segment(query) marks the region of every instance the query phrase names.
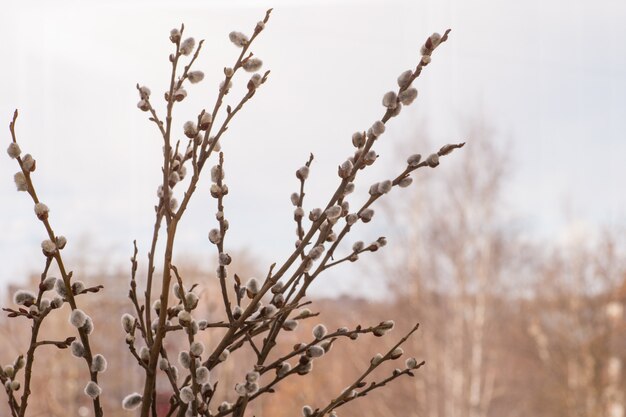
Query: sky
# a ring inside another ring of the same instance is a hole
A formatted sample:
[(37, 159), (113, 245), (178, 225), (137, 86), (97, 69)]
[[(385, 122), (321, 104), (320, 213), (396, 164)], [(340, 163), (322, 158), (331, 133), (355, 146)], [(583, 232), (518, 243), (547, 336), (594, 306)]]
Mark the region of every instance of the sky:
[[(189, 97), (173, 112), (181, 137), (183, 123), (214, 102), (223, 67), (232, 65), (239, 52), (228, 40), (230, 30), (250, 32), (266, 8), (273, 7), (272, 19), (252, 50), (271, 71), (270, 78), (233, 122), (224, 140), (226, 179), (230, 192), (224, 204), (231, 226), (227, 246), (234, 250), (245, 249), (263, 265), (284, 260), (293, 248), (295, 226), (289, 196), (299, 186), (294, 174), (312, 152), (315, 156), (308, 188), (309, 208), (323, 205), (337, 184), (336, 167), (351, 153), (350, 135), (368, 127), (383, 114), (381, 95), (394, 88), (397, 75), (418, 63), (420, 46), (429, 34), (451, 28), (450, 41), (438, 49), (416, 85), (420, 93), (417, 101), (392, 120), (377, 149), (381, 158), (364, 177), (362, 195), (372, 182), (391, 177), (399, 168), (398, 145), (406, 153), (430, 153), (444, 143), (464, 141), (463, 126), (469, 120), (485, 120), (510, 153), (511, 176), (505, 195), (509, 208), (523, 221), (526, 229), (540, 238), (569, 239), (605, 227), (618, 227), (626, 221), (626, 195), (623, 191), (626, 120), (626, 3), (619, 1), (420, 0), (416, 1), (261, 1), (97, 1), (24, 1), (5, 4), (0, 19), (0, 53), (5, 64), (0, 67), (0, 126), (7, 126), (15, 108), (19, 108), (18, 137), (23, 150), (38, 160), (34, 180), (41, 200), (51, 208), (51, 222), (56, 232), (68, 238), (67, 256), (86, 259), (92, 268), (109, 269), (127, 266), (134, 238), (145, 255), (151, 234), (162, 142), (155, 128), (137, 108), (136, 82), (150, 87), (157, 98), (168, 87), (169, 30), (184, 21), (187, 34), (207, 41), (196, 66), (207, 74), (203, 82), (188, 88)], [(39, 245), (46, 235), (25, 193), (16, 193), (12, 178), (18, 167), (3, 151), (0, 161), (0, 283), (18, 282), (43, 263)], [(206, 234), (215, 225), (213, 200), (208, 195), (209, 180), (204, 179), (180, 229), (175, 256), (206, 260), (215, 254)], [(320, 285), (320, 294), (331, 294), (351, 289), (360, 272), (351, 265)], [(358, 231), (360, 239), (374, 240), (384, 226), (375, 223)], [(247, 79), (238, 78), (230, 98), (231, 104), (241, 93)], [(434, 149), (424, 149), (419, 133), (427, 131)], [(1, 129), (0, 140), (4, 149), (10, 140), (8, 128)], [(439, 169), (455, 162), (452, 155)]]

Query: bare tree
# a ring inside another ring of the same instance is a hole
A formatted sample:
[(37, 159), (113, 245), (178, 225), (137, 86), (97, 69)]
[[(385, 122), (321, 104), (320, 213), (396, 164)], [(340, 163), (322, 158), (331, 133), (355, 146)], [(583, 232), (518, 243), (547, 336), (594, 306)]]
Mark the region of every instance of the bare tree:
[(496, 329), (501, 306), (500, 300), (511, 283), (507, 275), (519, 265), (520, 240), (515, 238), (516, 232), (507, 219), (501, 216), (503, 204), (501, 193), (506, 176), (507, 164), (504, 148), (498, 147), (488, 126), (481, 122), (475, 122), (467, 129), (472, 142), (464, 154), (460, 164), (433, 181), (419, 184), (410, 203), (394, 210), (408, 232), (403, 247), (405, 262), (392, 262), (397, 266), (391, 275), (397, 277), (393, 283), (405, 314), (420, 318), (425, 328), (420, 337), (413, 339), (414, 345), (430, 363), (415, 381), (415, 402), (413, 415), (445, 417), (485, 417), (489, 415), (493, 401), (498, 395), (498, 379), (502, 370), (495, 347), (498, 343)]

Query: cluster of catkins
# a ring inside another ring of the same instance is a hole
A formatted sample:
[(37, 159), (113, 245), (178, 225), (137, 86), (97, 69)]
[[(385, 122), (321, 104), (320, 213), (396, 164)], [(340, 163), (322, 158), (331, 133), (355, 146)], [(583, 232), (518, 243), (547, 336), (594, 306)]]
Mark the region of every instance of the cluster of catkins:
[[(442, 38), (440, 34), (434, 32), (420, 49), (422, 55), (420, 64), (416, 70), (407, 70), (401, 73), (397, 80), (399, 91), (390, 91), (384, 94), (382, 100), (383, 106), (387, 108), (389, 117), (396, 117), (400, 112), (403, 105), (407, 106), (413, 103), (417, 97), (419, 91), (411, 85), (424, 66), (428, 65), (431, 61), (431, 54), (440, 42)], [(338, 166), (338, 176), (343, 179), (350, 178), (354, 173), (354, 165), (362, 156), (363, 162), (360, 169), (373, 164), (379, 155), (371, 148), (363, 155), (368, 140), (374, 141), (385, 132), (385, 120), (376, 120), (366, 132), (355, 132), (352, 136), (352, 142), (356, 149), (355, 154)], [(359, 220), (365, 223), (371, 222), (375, 211), (370, 208), (365, 208), (358, 213), (349, 213), (349, 201), (342, 201), (340, 205), (331, 206), (325, 212), (320, 208), (315, 208), (311, 210), (308, 217), (310, 221), (317, 221), (324, 213), (327, 220), (321, 227), (322, 234), (327, 229), (326, 242), (334, 242), (338, 236), (331, 230), (333, 224), (341, 217), (346, 217), (346, 222), (351, 226)], [(394, 185), (390, 179), (372, 185), (369, 190), (371, 196), (375, 197), (388, 193)], [(295, 192), (291, 194), (291, 201), (294, 206), (294, 218), (298, 222), (304, 217), (305, 213), (302, 207), (302, 197), (299, 193)], [(309, 174), (309, 168), (307, 164), (296, 171), (296, 177), (301, 181), (305, 181)], [(408, 158), (407, 163), (410, 168), (415, 168), (421, 163), (421, 155), (415, 154)], [(323, 245), (318, 245), (312, 249), (309, 255), (312, 261), (319, 258), (324, 250)], [(435, 153), (427, 157), (426, 164), (431, 167), (436, 167), (439, 163), (439, 155)], [(365, 245), (359, 241), (353, 249), (355, 253), (350, 260), (354, 261), (358, 259), (358, 252), (363, 251)], [(355, 188), (354, 182), (349, 182), (343, 189), (342, 198), (352, 193)], [(412, 178), (407, 175), (400, 180), (398, 185), (403, 188), (409, 186), (412, 182)], [(384, 238), (380, 238), (376, 243), (368, 246), (368, 250), (374, 251), (385, 244)], [(305, 273), (310, 269), (310, 265), (305, 265)], [(298, 235), (301, 231), (299, 227), (296, 231)], [(295, 247), (302, 243), (298, 240)]]
[(5, 389), (9, 392), (14, 391), (18, 391), (21, 386), (20, 382), (16, 379), (19, 371), (24, 368), (25, 362), (24, 358), (20, 355), (14, 362), (13, 364), (8, 364), (3, 367), (0, 367), (0, 376), (2, 376), (2, 380), (5, 381)]
[[(14, 293), (13, 303), (29, 308), (29, 315), (35, 320), (43, 320), (52, 310), (60, 308), (64, 303), (68, 295), (64, 281), (53, 277), (47, 277), (39, 284), (39, 297), (27, 290), (19, 290)], [(80, 309), (76, 308), (70, 312), (68, 320), (71, 325), (89, 335), (94, 331), (93, 319)], [(8, 365), (2, 370), (8, 379), (6, 388), (14, 391), (19, 390), (20, 386), (19, 382), (13, 379), (15, 375), (24, 365), (24, 359), (20, 355), (13, 365)], [(90, 371), (97, 373), (104, 372), (107, 367), (107, 362), (103, 354), (96, 354), (91, 359)], [(73, 339), (69, 346), (72, 353), (75, 357), (84, 358), (86, 353), (85, 348), (81, 342)], [(83, 391), (92, 399), (101, 395), (101, 389), (94, 381), (89, 381)], [(84, 283), (77, 280), (71, 286), (73, 295), (81, 294), (85, 289)], [(45, 293), (53, 290), (57, 293), (50, 298), (42, 298)]]
[[(168, 317), (175, 318), (188, 335), (192, 336), (207, 328), (208, 322), (204, 320), (196, 320), (192, 314), (198, 305), (198, 296), (192, 291), (187, 292), (178, 284), (174, 284), (173, 292), (179, 301), (177, 305), (168, 309)], [(210, 374), (208, 368), (204, 367), (201, 362), (205, 348), (201, 341), (192, 341), (189, 351), (181, 351), (178, 356), (178, 361), (182, 368), (189, 370), (193, 369), (196, 383), (202, 386), (202, 392), (207, 393), (213, 388), (208, 384)], [(126, 343), (134, 349), (135, 338), (134, 333), (137, 326), (137, 319), (126, 312), (121, 319), (122, 328), (126, 333)], [(163, 356), (159, 361), (159, 368), (167, 374), (173, 381), (177, 381), (179, 377), (179, 370), (177, 366), (172, 364)], [(141, 404), (141, 395), (132, 393), (123, 400), (123, 407), (127, 409), (133, 409)], [(180, 389), (180, 398), (186, 404), (193, 400), (194, 396), (191, 387), (187, 386)], [(138, 352), (138, 358), (146, 364), (149, 362), (150, 352), (147, 346), (142, 346)], [(161, 307), (161, 300), (156, 300), (151, 308), (159, 315)], [(158, 325), (158, 318), (155, 318), (151, 324), (151, 330), (155, 336)], [(226, 360), (229, 354), (228, 350), (225, 350), (220, 357), (221, 361)], [(167, 320), (165, 325), (172, 326), (172, 322)]]
[[(60, 308), (67, 301), (68, 293), (68, 288), (63, 278), (47, 277), (40, 282), (38, 295), (26, 290), (19, 290), (15, 292), (13, 300), (15, 304), (28, 308), (29, 317), (35, 320), (43, 320), (52, 310)], [(7, 152), (10, 157), (19, 161), (22, 170), (14, 175), (14, 180), (18, 191), (33, 192), (30, 186), (30, 175), (36, 170), (36, 162), (30, 153), (22, 156), (20, 146), (13, 141), (8, 147)], [(76, 308), (71, 311), (69, 319), (70, 324), (88, 335), (92, 333), (94, 328), (93, 320), (81, 310)], [(24, 365), (24, 359), (20, 355), (13, 365), (7, 365), (3, 370), (6, 381), (5, 389), (15, 391), (20, 389), (20, 383), (14, 379), (15, 375)], [(48, 258), (56, 257), (58, 251), (64, 249), (68, 240), (62, 236), (55, 236), (54, 240), (46, 239), (41, 242), (42, 253)], [(100, 354), (92, 356), (90, 366), (92, 372), (103, 372), (106, 368), (106, 359)], [(37, 218), (43, 222), (47, 222), (50, 210), (46, 204), (38, 201), (34, 206), (34, 211)], [(85, 388), (85, 393), (93, 399), (98, 397), (101, 393), (101, 389), (94, 381), (89, 381)], [(85, 348), (80, 341), (73, 340), (70, 346), (72, 354), (77, 357), (85, 357)], [(73, 296), (83, 293), (85, 289), (84, 282), (75, 279), (70, 286)], [(43, 298), (45, 293), (54, 290), (56, 294), (49, 298)]]
[[(215, 137), (207, 137), (213, 122), (213, 116), (208, 110), (203, 110), (195, 121), (186, 121), (183, 126), (183, 134), (189, 140), (184, 153), (172, 149), (169, 159), (169, 174), (167, 187), (159, 185), (157, 192), (160, 202), (169, 201), (170, 212), (176, 212), (179, 203), (173, 196), (173, 191), (178, 183), (185, 179), (187, 173), (186, 162), (203, 163), (208, 150), (220, 152), (220, 144)], [(188, 352), (184, 351), (179, 354), (179, 364), (189, 371), (192, 382), (192, 386), (184, 385), (178, 393), (182, 402), (186, 404), (192, 403), (197, 394), (203, 395), (209, 393), (212, 387), (208, 384), (209, 370), (202, 365), (202, 354), (204, 347), (200, 342), (192, 341)], [(173, 285), (173, 292), (180, 302), (173, 307), (168, 308), (166, 326), (171, 325), (171, 319), (177, 318), (178, 323), (192, 339), (197, 332), (206, 328), (207, 320), (196, 320), (192, 314), (198, 303), (198, 297), (193, 291), (185, 292), (181, 284)], [(183, 81), (187, 80), (194, 85), (204, 79), (204, 73), (200, 71), (189, 71), (189, 64), (176, 83), (171, 98), (168, 90), (164, 95), (166, 102), (185, 100), (187, 93), (183, 86)], [(247, 89), (253, 93), (264, 81), (263, 76), (255, 71), (261, 70), (262, 62), (259, 58), (248, 56), (241, 61), (241, 67), (246, 71), (254, 73), (248, 82)], [(170, 41), (177, 45), (177, 54), (188, 56), (196, 50), (192, 60), (197, 56), (196, 41), (191, 37), (181, 41), (181, 29), (172, 29), (170, 33)], [(211, 168), (211, 177), (213, 181), (210, 191), (212, 196), (219, 200), (228, 193), (228, 186), (223, 183), (224, 171), (221, 164)], [(159, 123), (150, 100), (151, 91), (147, 86), (138, 87), (140, 99), (137, 106), (140, 110), (151, 113), (155, 122)], [(217, 246), (222, 242), (224, 233), (228, 230), (228, 221), (220, 210), (216, 216), (221, 228), (209, 231), (209, 240)], [(126, 341), (134, 350), (136, 320), (133, 316), (126, 314), (122, 318), (122, 326), (127, 334)], [(165, 358), (160, 358), (159, 367), (175, 382), (179, 375), (178, 368)], [(234, 45), (241, 48), (249, 44), (249, 38), (241, 32), (231, 32), (229, 38)], [(122, 406), (127, 409), (138, 407), (142, 401), (141, 395), (134, 393), (125, 398)], [(226, 67), (223, 72), (229, 81), (220, 83), (220, 94), (227, 94), (232, 85), (230, 79), (234, 74), (233, 68)], [(220, 249), (218, 275), (225, 276), (225, 267), (231, 263), (231, 257)], [(147, 346), (142, 346), (137, 353), (139, 360), (149, 363), (150, 351)], [(152, 332), (156, 335), (160, 319), (156, 318), (150, 325)], [(231, 311), (234, 318), (240, 317), (243, 311), (237, 306)], [(270, 315), (277, 310), (265, 307), (260, 310), (261, 314)], [(218, 358), (221, 362), (228, 357), (229, 351), (225, 348)], [(159, 314), (161, 309), (160, 300), (156, 300), (152, 307)], [(204, 405), (199, 397), (197, 404), (197, 410), (202, 413)], [(258, 22), (254, 32), (260, 32), (264, 26), (264, 22)], [(254, 280), (249, 286), (249, 292), (254, 293)], [(173, 63), (177, 56), (173, 53), (169, 58)], [(199, 390), (193, 391), (199, 385)]]
[[(203, 110), (198, 117), (197, 121), (186, 121), (183, 126), (183, 133), (189, 139), (189, 143), (184, 153), (179, 152), (175, 154), (173, 150), (170, 156), (171, 162), (168, 183), (167, 197), (162, 185), (158, 186), (157, 195), (160, 199), (169, 198), (171, 212), (175, 211), (178, 206), (177, 200), (172, 197), (172, 189), (187, 176), (187, 169), (184, 164), (191, 159), (203, 141), (203, 136), (213, 123), (213, 116), (208, 110)], [(179, 102), (187, 98), (187, 92), (181, 83), (186, 79), (193, 84), (198, 83), (204, 79), (204, 72), (197, 71), (186, 71), (176, 85), (182, 85), (173, 92), (173, 100)], [(138, 87), (140, 99), (136, 106), (141, 110), (147, 112), (154, 112), (150, 102), (151, 90), (145, 86)], [(254, 57), (249, 57), (242, 60), (241, 67), (248, 72), (256, 72), (261, 69), (263, 63), (261, 59)], [(191, 54), (197, 44), (193, 37), (189, 37), (180, 43), (179, 53), (186, 56)], [(231, 32), (229, 38), (237, 47), (244, 47), (249, 41), (247, 36), (239, 32)], [(248, 83), (248, 90), (254, 90), (262, 84), (263, 76), (258, 73), (254, 73)], [(228, 187), (215, 184), (211, 188), (211, 194), (216, 198), (228, 193)], [(181, 31), (175, 28), (170, 31), (170, 40), (174, 43), (180, 42)], [(220, 152), (220, 142), (215, 143), (215, 137), (209, 137), (208, 144), (214, 151)], [(229, 81), (227, 85), (220, 83), (220, 91), (226, 94), (233, 84)], [(232, 68), (226, 67), (223, 73), (230, 78), (234, 73)], [(170, 91), (165, 91), (164, 96), (166, 102), (170, 101)], [(257, 22), (257, 30), (262, 30), (264, 22)], [(175, 54), (170, 54), (170, 60), (174, 60)], [(215, 168), (211, 174), (214, 177)]]
[[(9, 146), (7, 150), (8, 155), (13, 159), (20, 159), (23, 170), (17, 172), (14, 176), (14, 181), (18, 191), (29, 192), (29, 175), (36, 170), (36, 162), (30, 153), (21, 157), (21, 149), (17, 143), (13, 142)], [(41, 248), (45, 256), (54, 256), (57, 250), (62, 250), (66, 245), (67, 241), (64, 236), (57, 236), (54, 241), (47, 239), (41, 242)], [(37, 202), (34, 207), (34, 211), (38, 219), (42, 221), (47, 220), (49, 212), (48, 206), (42, 202)]]

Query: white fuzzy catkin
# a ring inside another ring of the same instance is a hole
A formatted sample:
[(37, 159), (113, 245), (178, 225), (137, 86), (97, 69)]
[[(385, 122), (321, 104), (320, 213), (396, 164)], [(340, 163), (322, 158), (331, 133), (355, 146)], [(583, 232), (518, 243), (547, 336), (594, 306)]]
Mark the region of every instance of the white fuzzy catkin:
[(175, 43), (179, 41), (181, 36), (180, 30), (177, 28), (175, 28), (170, 31), (170, 37), (171, 42)]
[(225, 412), (231, 409), (232, 408), (232, 404), (226, 401), (224, 401), (219, 405), (218, 410), (220, 412)]
[(391, 180), (386, 180), (384, 181), (379, 183), (378, 186), (378, 192), (381, 194), (385, 194), (389, 192), (392, 188), (393, 185), (392, 184)]
[(188, 121), (184, 123), (183, 127), (183, 131), (185, 135), (189, 138), (194, 138), (198, 133), (197, 127), (195, 123), (192, 121)]
[(255, 58), (251, 58), (247, 60), (242, 64), (243, 69), (249, 72), (255, 72), (261, 69), (262, 65), (263, 64), (261, 59)]
[(260, 376), (260, 374), (259, 373), (255, 371), (251, 371), (246, 374), (246, 382), (251, 383), (257, 382), (259, 380)]
[(346, 215), (346, 220), (347, 224), (351, 226), (352, 225), (356, 223), (358, 219), (358, 215), (354, 213), (353, 213)]
[(180, 398), (183, 403), (188, 404), (194, 400), (194, 395), (192, 389), (188, 386), (184, 386), (180, 391)]
[(288, 331), (292, 331), (296, 329), (298, 325), (298, 322), (295, 320), (286, 320), (283, 324), (283, 329)]
[(181, 44), (179, 49), (181, 54), (184, 55), (189, 55), (193, 50), (195, 46), (195, 39), (192, 37), (185, 39)]
[(90, 398), (95, 399), (102, 393), (102, 389), (93, 381), (89, 381), (85, 387), (84, 390), (85, 394), (89, 396)]
[(310, 309), (306, 308), (302, 308), (304, 309), (301, 309), (295, 318), (297, 319), (306, 318), (310, 316), (311, 316), (312, 313)]
[(33, 155), (27, 154), (22, 158), (22, 165), (25, 171), (32, 172), (35, 170), (35, 166), (36, 162), (32, 156)]
[(348, 178), (352, 172), (353, 168), (353, 163), (349, 160), (345, 160), (338, 168), (338, 176), (341, 178)]
[(78, 309), (74, 309), (70, 314), (69, 320), (70, 324), (77, 328), (81, 328), (86, 322), (88, 317), (82, 310)]
[(214, 183), (218, 183), (218, 182), (223, 180), (224, 178), (224, 172), (221, 166), (217, 165), (216, 165), (211, 168), (211, 179)]
[(93, 333), (94, 327), (93, 320), (88, 316), (85, 322), (85, 324), (80, 328), (88, 335), (89, 335)]
[(249, 41), (248, 37), (244, 34), (240, 32), (234, 31), (229, 33), (229, 38), (232, 43), (238, 47), (242, 47), (246, 45)]
[(185, 302), (190, 309), (194, 309), (198, 304), (199, 299), (197, 295), (196, 294), (192, 292), (188, 292), (185, 296)]
[(435, 152), (427, 157), (426, 161), (425, 161), (429, 167), (433, 168), (439, 165), (439, 157)]
[(413, 168), (418, 166), (421, 160), (421, 155), (419, 154), (414, 154), (410, 156), (409, 156), (407, 160), (407, 164), (411, 167), (413, 167)]
[(238, 382), (235, 386), (235, 392), (240, 396), (245, 396), (247, 392), (245, 384), (239, 383)]
[(203, 343), (198, 341), (193, 341), (190, 346), (190, 353), (197, 357), (200, 357), (204, 351), (204, 347)]
[(214, 244), (218, 244), (221, 240), (221, 234), (219, 230), (217, 229), (212, 229), (209, 233), (208, 237), (210, 242)]
[(64, 301), (60, 296), (54, 296), (50, 302), (51, 307), (54, 308), (59, 308), (63, 305)]
[(252, 277), (246, 282), (245, 286), (246, 288), (251, 294), (256, 295), (260, 290), (260, 286), (259, 282), (256, 278)]
[(139, 351), (139, 356), (142, 360), (147, 362), (149, 360), (150, 356), (150, 351), (146, 346), (142, 346)]
[(277, 375), (278, 377), (282, 377), (285, 376), (291, 369), (291, 365), (287, 362), (285, 362), (281, 364), (281, 365), (277, 370)]
[(107, 362), (105, 357), (101, 354), (96, 354), (93, 358), (92, 360), (91, 369), (92, 372), (105, 372), (107, 368)]
[(296, 173), (296, 177), (299, 179), (303, 181), (307, 179), (309, 174), (309, 167), (305, 166), (303, 166), (297, 170)]
[(40, 289), (43, 291), (48, 291), (53, 289), (57, 280), (56, 279), (55, 277), (46, 277), (40, 285)]
[(309, 347), (306, 352), (307, 356), (311, 357), (312, 358), (317, 358), (323, 356), (325, 352), (323, 348), (319, 346), (314, 345), (314, 346)]
[(126, 333), (130, 333), (133, 329), (135, 322), (135, 318), (131, 315), (127, 313), (126, 313), (122, 315), (121, 319), (122, 327)]
[(196, 382), (200, 384), (204, 384), (208, 382), (210, 377), (210, 373), (207, 367), (201, 366), (196, 369)]
[(70, 349), (72, 353), (75, 357), (83, 357), (85, 353), (85, 349), (83, 345), (80, 341), (75, 340), (70, 344)]
[(237, 319), (242, 316), (243, 310), (240, 306), (239, 306), (235, 306), (232, 311), (233, 316), (236, 320)]
[(392, 330), (395, 326), (395, 322), (392, 320), (388, 320), (381, 322), (379, 325), (379, 327), (384, 329), (387, 330)]
[(150, 108), (149, 103), (145, 100), (140, 100), (137, 104), (137, 108), (145, 112), (149, 110)]
[(404, 354), (404, 350), (402, 348), (398, 347), (391, 352), (390, 356), (392, 359), (396, 359), (400, 357)]
[(295, 206), (299, 206), (300, 194), (295, 192), (290, 195), (290, 199), (291, 203)]
[(409, 186), (413, 181), (413, 180), (411, 177), (407, 176), (399, 181), (398, 185), (402, 188), (405, 188)]
[(57, 236), (56, 238), (56, 242), (57, 248), (63, 250), (67, 243), (67, 241), (66, 237), (62, 236)]
[(25, 290), (19, 290), (17, 291), (16, 291), (13, 298), (13, 302), (18, 305), (30, 306), (31, 305), (36, 301), (36, 297), (32, 292)]
[(245, 386), (246, 391), (248, 395), (253, 395), (258, 392), (259, 388), (259, 385), (256, 383), (247, 383)]
[(190, 71), (188, 74), (188, 78), (191, 83), (194, 84), (201, 82), (204, 78), (204, 73), (201, 71)]
[(183, 100), (184, 100), (185, 97), (186, 99), (187, 93), (185, 89), (181, 87), (174, 92), (173, 96), (174, 100), (179, 102)]
[(383, 97), (382, 102), (383, 106), (388, 108), (391, 109), (395, 109), (397, 106), (397, 95), (394, 91), (390, 91), (386, 93), (385, 93)]
[(140, 86), (138, 90), (141, 98), (144, 99), (145, 99), (149, 98), (151, 94), (151, 90), (146, 86)]
[(376, 160), (378, 156), (376, 152), (377, 151), (371, 150), (365, 155), (364, 160), (364, 162), (368, 165), (369, 165), (373, 164)]
[(192, 320), (193, 319), (191, 315), (188, 311), (183, 310), (178, 313), (177, 317), (179, 321), (180, 324), (184, 326), (190, 324)]
[(224, 266), (229, 265), (232, 261), (232, 257), (227, 253), (221, 252), (218, 257), (218, 261), (220, 266)]
[(320, 208), (315, 208), (309, 212), (309, 220), (313, 221), (317, 221), (321, 215), (322, 213), (322, 209)]
[(312, 259), (315, 260), (319, 259), (320, 257), (323, 253), (325, 249), (323, 245), (317, 245), (310, 251), (308, 256)]
[(381, 363), (383, 359), (383, 355), (379, 353), (377, 353), (371, 360), (371, 364), (374, 366), (376, 366), (380, 364)]
[(441, 36), (439, 33), (435, 32), (430, 36), (430, 40), (432, 44), (433, 49), (434, 48), (439, 45), (439, 44), (441, 40)]
[(220, 354), (218, 358), (221, 362), (225, 361), (229, 357), (230, 353), (231, 352), (227, 349), (224, 349)]
[(408, 369), (413, 369), (417, 367), (417, 360), (413, 357), (411, 357), (406, 359), (405, 364)]
[(318, 340), (319, 340), (325, 337), (327, 333), (327, 329), (323, 324), (319, 324), (314, 327), (312, 334), (313, 333), (314, 338)]
[(372, 209), (366, 209), (362, 211), (359, 216), (364, 223), (370, 222), (373, 217), (374, 213), (374, 210)]
[(325, 212), (327, 218), (332, 221), (336, 220), (341, 216), (342, 210), (340, 206), (336, 205), (329, 207)]
[(397, 80), (399, 87), (404, 88), (409, 86), (411, 82), (411, 78), (413, 74), (412, 70), (407, 70), (400, 74), (400, 75)]
[(78, 294), (84, 291), (85, 287), (84, 283), (81, 281), (78, 280), (74, 282), (71, 287), (72, 287), (73, 294)]
[(212, 121), (212, 114), (207, 111), (205, 111), (200, 120), (200, 129), (205, 130), (208, 128)]
[(186, 351), (181, 351), (178, 356), (178, 360), (181, 365), (184, 369), (189, 369), (191, 364), (191, 358), (188, 352)]
[(418, 95), (418, 90), (414, 88), (408, 88), (400, 93), (398, 97), (400, 101), (403, 105), (408, 105), (412, 104), (417, 97)]
[(131, 410), (135, 409), (140, 405), (142, 401), (142, 397), (139, 393), (134, 393), (127, 396), (123, 399), (122, 404), (123, 409), (127, 410)]
[(48, 217), (49, 210), (48, 206), (40, 202), (36, 203), (34, 207), (34, 211), (36, 215), (39, 219), (43, 219)]
[(250, 84), (255, 88), (257, 88), (262, 84), (263, 80), (262, 76), (260, 74), (256, 73), (255, 75), (254, 73), (250, 79), (249, 86)]
[(57, 248), (56, 243), (50, 240), (45, 240), (41, 242), (41, 247), (43, 251), (47, 256), (51, 256), (56, 252)]
[(373, 136), (378, 136), (382, 135), (385, 131), (385, 124), (381, 121), (375, 121), (371, 128), (371, 132), (375, 135)]
[(181, 289), (178, 283), (174, 283), (172, 287), (173, 294), (179, 299), (182, 299), (182, 295), (184, 292), (185, 291), (181, 291)]
[(362, 132), (355, 132), (352, 136), (352, 142), (355, 147), (360, 148), (365, 144), (366, 140), (366, 139)]
[(20, 156), (21, 152), (21, 150), (18, 144), (14, 142), (10, 143), (7, 149), (7, 152), (10, 157), (10, 158), (14, 159)]
[(25, 176), (23, 172), (19, 171), (21, 172), (17, 172), (14, 176), (14, 180), (16, 187), (18, 191), (27, 191), (28, 187), (27, 181)]

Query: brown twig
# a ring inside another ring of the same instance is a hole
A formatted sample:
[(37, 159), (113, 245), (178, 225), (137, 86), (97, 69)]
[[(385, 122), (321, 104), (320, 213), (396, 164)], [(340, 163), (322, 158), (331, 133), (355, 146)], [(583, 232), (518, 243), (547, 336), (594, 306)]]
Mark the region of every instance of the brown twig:
[[(72, 310), (77, 309), (77, 304), (74, 297), (71, 284), (71, 272), (67, 272), (59, 248), (51, 257), (55, 260), (66, 288), (67, 300)], [(88, 335), (83, 328), (79, 328), (78, 331), (81, 341), (85, 349), (84, 358), (87, 364), (91, 380), (97, 384), (98, 380), (97, 372), (91, 371), (92, 354)], [(27, 185), (27, 191), (35, 204), (40, 202), (35, 190), (29, 171), (24, 166), (21, 158), (17, 156), (17, 160), (24, 175)], [(47, 232), (49, 239), (53, 242), (57, 241), (56, 236), (47, 217), (41, 219)], [(12, 122), (10, 124), (11, 137), (13, 142), (17, 143), (15, 128), (19, 111), (15, 110)], [(103, 417), (103, 412), (99, 397), (95, 397), (93, 401), (94, 412), (96, 417)], [(28, 395), (24, 398), (20, 407), (20, 417), (24, 416), (26, 411)]]

